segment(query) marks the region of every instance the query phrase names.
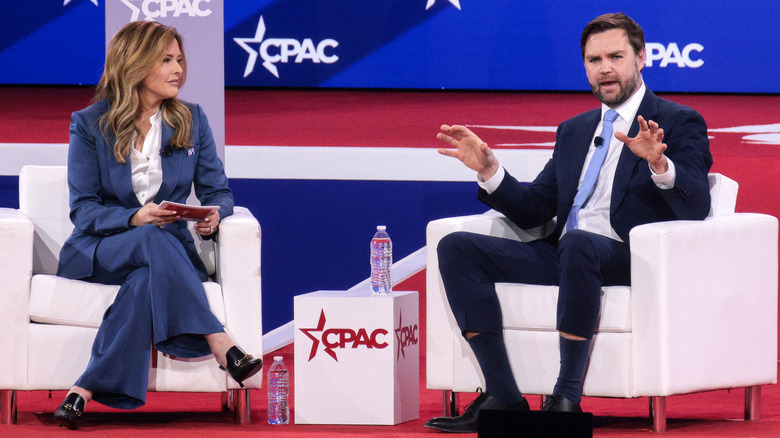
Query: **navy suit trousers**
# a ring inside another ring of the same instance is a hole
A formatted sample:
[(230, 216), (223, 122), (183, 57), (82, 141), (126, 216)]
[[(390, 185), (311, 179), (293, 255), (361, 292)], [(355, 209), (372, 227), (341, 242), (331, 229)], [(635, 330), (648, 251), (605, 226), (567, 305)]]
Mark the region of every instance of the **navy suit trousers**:
[(491, 333), (503, 336), (501, 309), (495, 289), (495, 283), (502, 282), (560, 286), (557, 310), (557, 330), (590, 339), (597, 328), (600, 306), (602, 285), (630, 285), (630, 252), (627, 244), (596, 234), (580, 230), (573, 230), (566, 233), (556, 244), (545, 240), (523, 242), (465, 232), (458, 232), (447, 235), (440, 242), (437, 249), (441, 275), (451, 309), (462, 332)]
[(204, 275), (194, 268), (181, 243), (170, 233), (153, 225), (146, 225), (102, 239), (96, 250), (93, 276), (86, 281), (121, 286), (114, 302), (106, 312), (93, 345), (89, 364), (75, 385), (93, 391), (93, 399), (108, 406), (127, 409), (139, 407), (145, 403), (152, 343), (159, 351), (172, 356), (187, 358), (202, 357), (210, 354), (210, 349), (203, 335), (225, 331), (210, 309), (201, 280)]

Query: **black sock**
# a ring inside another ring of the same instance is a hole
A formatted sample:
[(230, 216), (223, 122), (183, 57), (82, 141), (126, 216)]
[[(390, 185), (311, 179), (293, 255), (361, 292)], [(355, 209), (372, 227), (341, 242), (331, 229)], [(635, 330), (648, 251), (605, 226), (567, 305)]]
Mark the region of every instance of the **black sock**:
[(554, 395), (561, 395), (575, 403), (580, 403), (581, 399), (584, 375), (588, 360), (591, 340), (571, 340), (560, 336), (560, 350), (561, 358), (559, 375), (553, 391)]
[(520, 402), (523, 397), (515, 381), (509, 361), (503, 337), (488, 333), (482, 333), (470, 338), (468, 342), (475, 354), (486, 381), (485, 391), (500, 401), (509, 404)]

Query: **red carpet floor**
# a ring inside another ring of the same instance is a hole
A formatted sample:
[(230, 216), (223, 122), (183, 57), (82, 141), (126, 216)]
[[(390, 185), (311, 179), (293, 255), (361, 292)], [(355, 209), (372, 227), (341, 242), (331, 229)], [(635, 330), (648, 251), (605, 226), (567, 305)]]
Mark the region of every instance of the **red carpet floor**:
[[(226, 97), (226, 144), (235, 145), (390, 147), (438, 148), (435, 137), (439, 124), (554, 126), (565, 118), (599, 105), (590, 94), (314, 91), (228, 90)], [(422, 365), (420, 419), (397, 426), (271, 426), (266, 424), (265, 391), (253, 391), (253, 425), (241, 427), (232, 424), (232, 414), (221, 412), (219, 394), (150, 394), (146, 407), (125, 413), (93, 404), (88, 405), (84, 428), (78, 434), (104, 437), (179, 436), (201, 437), (274, 435), (296, 437), (340, 437), (347, 436), (414, 437), (435, 432), (421, 427), (427, 418), (441, 414), (441, 393), (425, 389)], [(708, 122), (715, 164), (713, 169), (740, 182), (737, 210), (780, 215), (780, 144), (753, 141), (746, 132), (727, 132), (722, 129), (751, 125), (756, 133), (777, 133), (780, 122), (780, 96), (676, 95), (667, 97), (698, 109)], [(723, 391), (671, 397), (667, 401), (670, 437), (780, 437), (780, 390), (776, 385), (763, 388), (763, 420), (756, 422), (743, 422), (743, 390)], [(92, 94), (90, 89), (64, 88), (0, 87), (0, 143), (66, 143), (69, 113), (87, 106)], [(583, 408), (596, 414), (595, 436), (636, 437), (649, 435), (647, 399), (623, 400), (585, 398)], [(0, 437), (73, 436), (71, 432), (58, 429), (49, 418), (64, 394), (55, 392), (51, 400), (45, 392), (19, 393), (19, 425), (0, 427)], [(491, 145), (553, 142), (554, 133), (474, 128)], [(293, 364), (292, 347), (281, 350), (289, 367)], [(532, 405), (538, 405), (538, 397), (531, 397)], [(461, 405), (472, 397), (463, 395)]]
[[(134, 411), (118, 411), (93, 403), (88, 404), (81, 429), (77, 432), (68, 431), (57, 427), (50, 417), (65, 395), (62, 391), (54, 392), (50, 400), (47, 392), (19, 393), (18, 425), (0, 427), (0, 437), (74, 436), (127, 437), (168, 436), (209, 437), (238, 436), (275, 436), (305, 438), (334, 438), (347, 436), (396, 437), (412, 438), (439, 433), (422, 427), (427, 419), (441, 414), (441, 392), (425, 390), (424, 367), (421, 366), (420, 419), (394, 426), (295, 425), (273, 426), (267, 424), (266, 407), (267, 399), (263, 390), (252, 391), (252, 424), (243, 426), (233, 425), (231, 412), (220, 412), (220, 398), (219, 394), (173, 393), (149, 393), (146, 406)], [(668, 430), (663, 436), (678, 437), (780, 437), (780, 389), (775, 385), (762, 388), (763, 417), (760, 421), (750, 422), (742, 421), (743, 390), (721, 391), (671, 397), (667, 398)], [(647, 399), (608, 399), (584, 398), (582, 407), (595, 415), (594, 437), (642, 437), (653, 435), (647, 415)], [(274, 354), (282, 354), (290, 369), (293, 362), (291, 345)], [(533, 407), (539, 405), (539, 396), (528, 396)], [(461, 397), (462, 405), (472, 397), (464, 393)], [(268, 355), (266, 364), (273, 362)]]

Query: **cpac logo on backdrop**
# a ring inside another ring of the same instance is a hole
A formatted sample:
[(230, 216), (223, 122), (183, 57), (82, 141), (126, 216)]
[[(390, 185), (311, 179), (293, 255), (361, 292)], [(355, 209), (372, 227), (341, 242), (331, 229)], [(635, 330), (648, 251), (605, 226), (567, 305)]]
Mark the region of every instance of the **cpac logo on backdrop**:
[[(336, 41), (329, 38), (321, 41), (315, 45), (312, 39), (306, 38), (301, 41), (293, 38), (272, 38), (264, 39), (266, 28), (263, 17), (260, 16), (254, 38), (234, 38), (235, 42), (249, 54), (243, 78), (248, 77), (253, 71), (259, 54), (263, 61), (262, 65), (276, 78), (280, 77), (276, 64), (293, 62), (299, 64), (306, 60), (315, 63), (333, 64), (340, 58), (332, 52), (340, 44)], [(251, 47), (250, 43), (260, 44), (259, 51)]]
[[(702, 66), (704, 62), (698, 55), (705, 49), (701, 44), (695, 43), (687, 44), (681, 51), (677, 43), (672, 42), (665, 46), (660, 43), (654, 43), (650, 42), (646, 44), (646, 59), (645, 63), (646, 67), (653, 67), (654, 61), (660, 61), (659, 68), (665, 68), (670, 64), (675, 64), (680, 68), (697, 68)], [(692, 52), (697, 52), (696, 59), (692, 59)]]
[(402, 313), (399, 313), (399, 319), (398, 328), (394, 330), (398, 347), (396, 360), (397, 362), (402, 355), (405, 360), (405, 347), (417, 345), (419, 340), (418, 333), (418, 325), (416, 324), (404, 326), (402, 320)]
[[(312, 340), (312, 345), (308, 361), (310, 361), (316, 356), (320, 342), (325, 347), (323, 351), (338, 362), (338, 358), (335, 350), (349, 348), (355, 349), (362, 347), (369, 349), (384, 349), (389, 345), (386, 341), (387, 330), (380, 328), (375, 329), (370, 332), (364, 328), (355, 329), (347, 328), (329, 328), (325, 329), (326, 319), (323, 309), (316, 328), (303, 328), (299, 330)], [(321, 332), (322, 334), (318, 337), (311, 333)]]
[[(142, 11), (144, 15), (144, 20), (153, 20), (158, 18), (177, 17), (184, 15), (191, 17), (208, 17), (212, 12), (206, 4), (212, 0), (121, 0), (132, 12), (132, 16), (130, 21), (137, 21)], [(140, 7), (136, 5), (140, 3)]]

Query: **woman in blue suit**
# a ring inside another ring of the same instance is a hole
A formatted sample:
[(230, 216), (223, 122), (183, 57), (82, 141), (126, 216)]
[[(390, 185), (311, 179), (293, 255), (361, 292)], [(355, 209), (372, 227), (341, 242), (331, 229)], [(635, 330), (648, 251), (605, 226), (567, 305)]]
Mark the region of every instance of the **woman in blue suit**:
[(245, 354), (233, 341), (210, 310), (202, 283), (208, 276), (198, 255), (190, 231), (174, 212), (158, 208), (162, 200), (185, 203), (194, 183), (196, 195), (203, 205), (216, 205), (220, 208), (194, 227), (203, 240), (215, 238), (221, 219), (233, 213), (233, 198), (206, 118), (200, 106), (177, 100), (178, 91), (186, 79), (186, 63), (181, 37), (175, 29), (155, 22), (132, 22), (119, 31), (109, 44), (104, 72), (98, 86), (94, 104), (72, 115), (68, 159), (68, 181), (70, 192), (70, 217), (76, 228), (65, 243), (60, 254), (58, 276), (121, 286), (112, 306), (107, 310), (95, 340), (89, 364), (53, 416), (58, 423), (72, 429), (78, 428), (84, 406), (91, 399), (111, 407), (132, 409), (145, 404), (151, 347), (171, 356), (191, 358), (213, 354), (220, 365), (239, 383), (262, 370), (262, 360)]

